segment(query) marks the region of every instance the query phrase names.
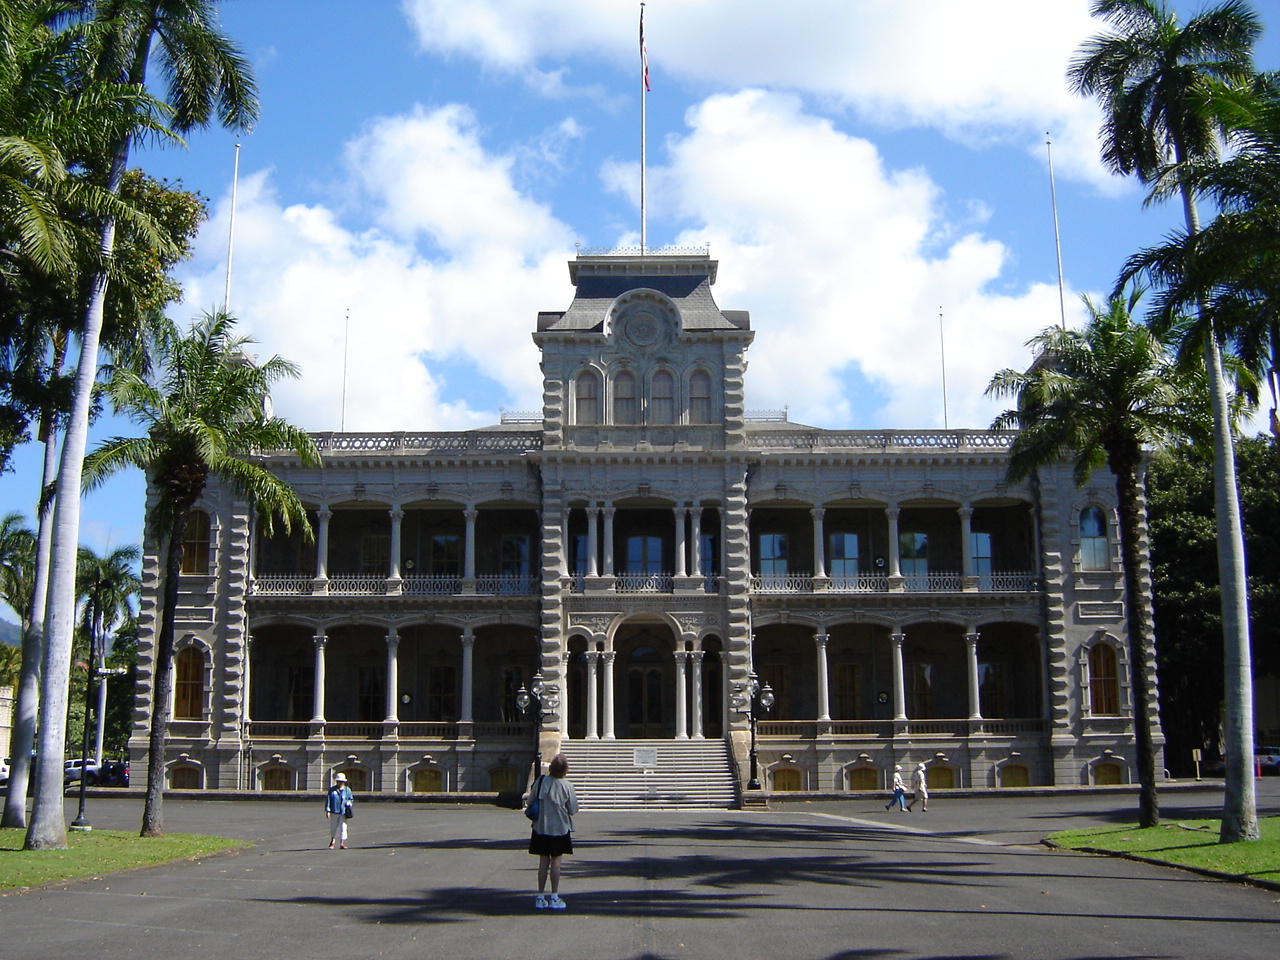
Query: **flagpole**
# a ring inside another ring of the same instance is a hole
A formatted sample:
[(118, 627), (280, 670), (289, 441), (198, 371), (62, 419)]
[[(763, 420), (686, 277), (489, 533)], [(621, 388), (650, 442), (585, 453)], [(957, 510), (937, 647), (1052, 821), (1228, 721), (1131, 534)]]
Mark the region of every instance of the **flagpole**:
[(229, 223), (226, 273), (225, 282), (223, 312), (229, 314), (229, 300), (231, 291), (232, 271), (232, 265), (235, 219), (237, 200), (239, 160), (241, 145), (238, 141), (235, 146), (235, 152)]
[(1061, 328), (1066, 329), (1064, 287), (1061, 246), (1055, 183), (1051, 147), (1052, 143), (1049, 132), (1046, 132), (1046, 145), (1051, 193), (1056, 254), (1057, 258), (1058, 284), (1060, 304)]
[(645, 254), (647, 243), (646, 174), (647, 153), (646, 144), (648, 75), (647, 56), (644, 35), (644, 12), (645, 2), (640, 4), (640, 44), (641, 66), (641, 94), (640, 173), (640, 199), (641, 237), (640, 241), (641, 255)]
[(949, 422), (947, 396), (946, 365), (945, 356), (945, 340), (943, 320), (943, 307), (939, 306), (939, 324), (942, 394), (944, 421), (944, 430), (949, 430)]

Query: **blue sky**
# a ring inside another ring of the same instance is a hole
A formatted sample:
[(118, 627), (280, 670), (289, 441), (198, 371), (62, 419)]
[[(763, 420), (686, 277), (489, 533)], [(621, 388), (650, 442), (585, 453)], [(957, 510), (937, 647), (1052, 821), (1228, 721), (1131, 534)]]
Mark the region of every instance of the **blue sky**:
[[(1045, 133), (1052, 131), (1069, 323), (1080, 320), (1080, 293), (1105, 294), (1125, 257), (1176, 223), (1176, 208), (1144, 210), (1139, 188), (1109, 176), (1097, 162), (1097, 108), (1069, 94), (1063, 76), (1072, 51), (1097, 29), (1085, 0), (914, 0), (895, 4), (876, 0), (653, 0), (645, 7), (652, 90), (648, 97), (648, 244), (707, 245), (721, 263), (716, 298), (723, 308), (750, 310), (756, 339), (749, 353), (748, 409), (789, 408), (793, 420), (834, 428), (943, 427), (939, 317), (945, 336), (948, 424), (983, 428), (997, 410), (981, 393), (995, 369), (1027, 363), (1026, 339), (1060, 318)], [(277, 390), (276, 411), (311, 430), (462, 430), (540, 406), (538, 359), (531, 338), (537, 311), (563, 309), (573, 297), (566, 264), (576, 249), (638, 243), (639, 125), (638, 2), (617, 0), (230, 0), (220, 5), (224, 27), (253, 61), (262, 97), (261, 123), (247, 136), (211, 131), (193, 135), (186, 150), (138, 152), (134, 163), (210, 197), (212, 208), (194, 259), (179, 270), (188, 299), (172, 313), (184, 321), (223, 301), (234, 143), (242, 143), (231, 308), (264, 357), (277, 352), (301, 364), (303, 377)], [(83, 541), (98, 550), (141, 539), (142, 481), (121, 477), (86, 500)], [(0, 482), (0, 509), (30, 512), (40, 466), (34, 444)], [(1267, 30), (1257, 54), (1261, 67), (1280, 68), (1280, 4), (1256, 0)], [(96, 429), (100, 436), (136, 429), (114, 420)]]

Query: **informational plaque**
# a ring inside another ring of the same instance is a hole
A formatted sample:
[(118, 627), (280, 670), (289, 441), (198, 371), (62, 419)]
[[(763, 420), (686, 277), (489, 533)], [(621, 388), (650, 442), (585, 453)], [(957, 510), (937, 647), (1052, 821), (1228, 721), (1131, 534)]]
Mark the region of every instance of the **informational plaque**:
[(633, 749), (633, 766), (643, 769), (654, 769), (657, 765), (657, 747), (638, 747)]

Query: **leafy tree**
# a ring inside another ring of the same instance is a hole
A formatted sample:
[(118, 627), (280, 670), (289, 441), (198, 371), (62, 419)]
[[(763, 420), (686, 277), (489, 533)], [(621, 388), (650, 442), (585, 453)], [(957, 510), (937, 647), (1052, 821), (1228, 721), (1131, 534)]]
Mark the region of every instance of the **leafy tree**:
[(164, 568), (159, 621), (154, 642), (155, 683), (152, 692), (147, 794), (141, 835), (163, 836), (164, 749), (171, 709), (174, 665), (174, 623), (188, 514), (203, 494), (210, 477), (219, 477), (258, 510), (268, 531), (277, 517), (287, 530), (296, 522), (311, 536), (304, 506), (287, 484), (249, 459), (254, 450), (291, 449), (306, 463), (319, 463), (319, 455), (309, 434), (265, 412), (271, 384), (282, 377), (297, 375), (296, 367), (277, 355), (257, 366), (244, 351), (254, 340), (233, 335), (234, 319), (221, 313), (206, 316), (184, 336), (171, 335), (158, 346), (159, 367), (154, 378), (123, 370), (107, 388), (115, 408), (148, 428), (146, 437), (108, 439), (85, 459), (85, 478), (89, 488), (128, 466), (145, 470), (156, 493), (147, 518), (150, 535), (163, 546)]
[[(93, 61), (86, 89), (104, 85), (144, 90), (153, 58), (164, 75), (171, 128), (180, 133), (206, 125), (215, 118), (227, 126), (244, 130), (257, 118), (257, 97), (247, 61), (219, 29), (213, 0), (87, 0), (83, 5), (94, 29)], [(111, 278), (106, 270), (97, 270), (88, 286), (72, 405), (64, 437), (53, 524), (46, 646), (40, 710), (40, 756), (35, 804), (25, 843), (27, 849), (66, 848), (66, 833), (62, 809), (61, 737), (66, 715), (66, 685), (74, 623), (75, 562), (80, 516), (80, 492), (93, 385), (97, 378), (100, 340)], [(105, 187), (112, 195), (120, 192), (134, 137), (144, 130), (141, 115), (134, 126), (116, 138), (107, 156)], [(104, 218), (98, 240), (104, 263), (109, 261), (116, 242), (117, 218)]]
[[(80, 632), (84, 646), (84, 661), (87, 665), (86, 678), (90, 680), (93, 672), (103, 665), (117, 629), (137, 618), (134, 602), (142, 586), (135, 569), (141, 557), (140, 547), (133, 545), (116, 548), (102, 557), (87, 548), (82, 548), (78, 576), (82, 603)], [(96, 715), (98, 719), (93, 757), (100, 762), (102, 754), (107, 687), (100, 681), (97, 685)]]
[(1102, 309), (1085, 297), (1090, 319), (1081, 332), (1049, 327), (1030, 342), (1041, 358), (1026, 372), (1005, 368), (994, 376), (986, 393), (1000, 397), (1015, 397), (1018, 405), (996, 418), (992, 428), (1019, 430), (1010, 451), (1009, 480), (1021, 481), (1042, 465), (1064, 458), (1073, 458), (1075, 481), (1082, 486), (1104, 464), (1115, 478), (1124, 584), (1124, 600), (1134, 697), (1134, 725), (1140, 793), (1140, 826), (1155, 826), (1160, 821), (1152, 722), (1156, 704), (1151, 682), (1154, 641), (1144, 585), (1148, 571), (1141, 552), (1144, 448), (1208, 432), (1194, 393), (1195, 379), (1175, 370), (1161, 343), (1144, 327), (1133, 322), (1131, 314), (1139, 294), (1127, 298), (1113, 297)]
[[(1195, 448), (1177, 448), (1152, 460), (1148, 483), (1148, 507), (1161, 709), (1167, 741), (1166, 764), (1177, 776), (1191, 773), (1190, 750), (1199, 748), (1208, 756), (1221, 756), (1220, 727), (1223, 696), (1223, 643), (1213, 515), (1213, 474), (1211, 458)], [(1250, 559), (1250, 625), (1256, 674), (1280, 675), (1280, 474), (1265, 436), (1241, 439), (1236, 449), (1246, 543)]]
[[(1105, 117), (1102, 133), (1104, 162), (1116, 173), (1137, 176), (1142, 183), (1155, 183), (1172, 168), (1204, 160), (1217, 154), (1222, 122), (1205, 109), (1205, 92), (1211, 82), (1244, 83), (1253, 77), (1252, 46), (1262, 30), (1255, 14), (1243, 0), (1228, 0), (1206, 10), (1183, 25), (1164, 0), (1094, 0), (1092, 14), (1105, 20), (1110, 29), (1087, 42), (1069, 67), (1068, 77), (1077, 93), (1100, 100)], [(1220, 839), (1225, 843), (1259, 838), (1252, 774), (1252, 699), (1245, 557), (1233, 453), (1230, 402), (1223, 368), (1220, 335), (1211, 321), (1197, 342), (1202, 351), (1212, 403), (1216, 509), (1226, 662), (1228, 763)], [(1195, 192), (1188, 180), (1182, 178), (1180, 190), (1187, 233), (1196, 235), (1200, 228)]]

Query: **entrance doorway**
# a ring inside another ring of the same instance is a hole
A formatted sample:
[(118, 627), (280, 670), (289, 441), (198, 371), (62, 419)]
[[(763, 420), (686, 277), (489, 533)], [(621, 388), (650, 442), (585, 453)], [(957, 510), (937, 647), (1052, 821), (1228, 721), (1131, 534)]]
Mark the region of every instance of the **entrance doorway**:
[(664, 681), (664, 665), (662, 657), (653, 646), (641, 645), (632, 649), (627, 660), (625, 681), (626, 685), (627, 737), (632, 738), (658, 738), (664, 736), (665, 730), (663, 703)]

